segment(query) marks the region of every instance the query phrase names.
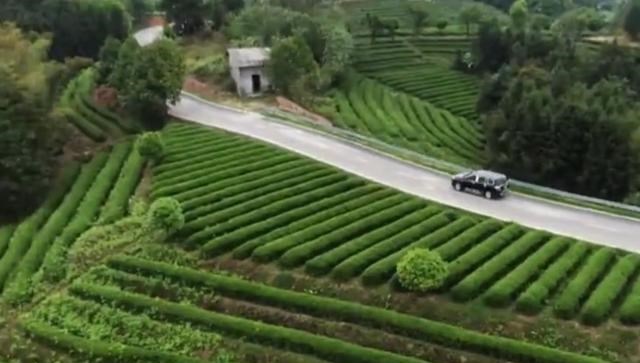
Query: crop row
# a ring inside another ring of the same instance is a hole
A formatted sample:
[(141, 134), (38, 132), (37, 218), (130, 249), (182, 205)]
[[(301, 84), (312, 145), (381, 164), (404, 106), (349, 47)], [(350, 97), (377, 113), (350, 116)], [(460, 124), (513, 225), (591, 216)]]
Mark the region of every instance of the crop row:
[[(407, 245), (396, 245), (389, 240), (382, 244), (373, 247), (368, 251), (364, 252), (369, 255), (370, 261), (375, 257), (380, 259), (367, 267), (362, 274), (362, 282), (367, 285), (376, 285), (387, 281), (393, 276), (397, 264), (403, 255), (413, 248), (424, 248), (433, 249), (453, 238), (474, 225), (475, 221), (468, 217), (463, 217), (453, 221), (457, 216), (449, 212), (446, 216), (451, 222), (431, 233), (426, 234), (418, 240)], [(407, 241), (401, 241), (406, 243)]]
[(608, 248), (602, 248), (591, 255), (579, 272), (573, 279), (571, 279), (556, 301), (553, 307), (554, 313), (558, 316), (567, 319), (573, 318), (578, 311), (580, 305), (589, 294), (594, 285), (609, 267), (615, 256), (615, 250)]
[(304, 242), (318, 238), (341, 228), (360, 221), (365, 218), (385, 209), (398, 205), (410, 199), (406, 196), (382, 192), (368, 195), (364, 197), (370, 204), (366, 204), (356, 203), (358, 207), (340, 215), (329, 216), (324, 222), (313, 225), (308, 225), (295, 232), (269, 242), (255, 249), (252, 254), (253, 259), (260, 262), (268, 262), (279, 257), (284, 253)]
[[(210, 237), (220, 237), (239, 228), (252, 225), (273, 216), (282, 214), (310, 204), (324, 198), (350, 190), (363, 184), (361, 180), (353, 179), (335, 173), (327, 175), (323, 175), (319, 177), (261, 197), (240, 205), (219, 212), (222, 218), (221, 223), (212, 223), (213, 227), (206, 229), (206, 235)], [(202, 236), (197, 234), (186, 242), (202, 241)]]
[(102, 208), (99, 219), (100, 224), (110, 224), (120, 219), (126, 215), (130, 199), (134, 193), (141, 179), (145, 163), (144, 159), (136, 150), (132, 150), (129, 155), (123, 166), (119, 176), (105, 204)]
[(52, 281), (56, 281), (64, 277), (66, 273), (66, 257), (68, 249), (82, 233), (88, 229), (99, 215), (100, 209), (108, 196), (121, 171), (123, 165), (131, 150), (131, 144), (127, 143), (120, 143), (114, 147), (105, 165), (100, 171), (96, 177), (91, 187), (86, 193), (77, 208), (73, 217), (54, 241), (46, 255), (42, 265), (43, 277), (47, 280)]
[(179, 179), (173, 178), (159, 177), (158, 182), (154, 184), (153, 198), (170, 195), (174, 195), (185, 194), (187, 197), (196, 193), (189, 193), (198, 188), (208, 185), (210, 182), (221, 181), (238, 176), (242, 176), (255, 170), (260, 170), (261, 168), (286, 162), (291, 160), (288, 156), (272, 151), (268, 152), (263, 151), (253, 152), (253, 156), (242, 159), (242, 153), (240, 152), (237, 159), (233, 156), (231, 160), (221, 160), (220, 165), (201, 165), (194, 162), (193, 167), (198, 167), (197, 171), (191, 172), (185, 171), (181, 174), (173, 174)]
[(6, 287), (3, 296), (5, 300), (13, 304), (23, 303), (30, 298), (32, 287), (31, 277), (37, 271), (55, 238), (61, 233), (75, 214), (80, 203), (96, 178), (106, 161), (106, 153), (95, 158), (92, 162), (85, 165), (62, 201), (44, 224), (34, 236), (24, 255), (14, 269), (12, 278)]
[(70, 289), (73, 294), (81, 297), (136, 310), (143, 309), (152, 309), (157, 313), (172, 319), (190, 322), (194, 325), (236, 336), (240, 336), (252, 341), (302, 352), (332, 361), (345, 361), (357, 363), (375, 363), (379, 362), (402, 363), (425, 363), (424, 361), (388, 352), (360, 346), (336, 339), (289, 328), (277, 326), (201, 309), (190, 305), (175, 303), (138, 294), (126, 292), (118, 289), (88, 284), (74, 284)]
[(434, 206), (428, 206), (419, 209), (395, 221), (385, 225), (381, 225), (371, 231), (360, 236), (322, 254), (319, 254), (305, 263), (305, 270), (315, 275), (323, 275), (328, 273), (337, 265), (343, 261), (372, 246), (392, 237), (397, 240), (396, 235), (422, 222), (430, 219), (441, 212), (441, 208)]
[(80, 166), (76, 164), (72, 164), (65, 168), (61, 177), (48, 197), (42, 205), (30, 216), (14, 229), (7, 240), (9, 232), (5, 232), (5, 240), (7, 244), (4, 253), (0, 259), (0, 291), (2, 290), (10, 275), (29, 248), (31, 242), (36, 235), (38, 231), (63, 200), (71, 187), (80, 171)]
[[(354, 211), (378, 200), (383, 199), (393, 194), (391, 191), (383, 189), (379, 186), (371, 184), (355, 191), (363, 191), (341, 203), (303, 218), (258, 237), (253, 238), (234, 248), (233, 253), (234, 258), (241, 259), (250, 257), (256, 249), (260, 247), (289, 235), (299, 232), (312, 226), (319, 225), (330, 219), (341, 215), (346, 218), (352, 218), (347, 215), (350, 211)], [(259, 259), (264, 258), (259, 255), (267, 254), (267, 251), (263, 250), (260, 252), (256, 252), (254, 258)], [(209, 246), (204, 248), (210, 248), (215, 245), (211, 242)], [(353, 191), (348, 193), (353, 195)]]
[(60, 100), (60, 106), (64, 111), (64, 115), (67, 121), (75, 126), (84, 134), (93, 140), (99, 142), (105, 141), (107, 138), (107, 134), (101, 129), (99, 127), (88, 120), (74, 110), (75, 94), (77, 92), (76, 88), (78, 87), (78, 80), (76, 79), (69, 82), (69, 83), (64, 91)]
[(310, 203), (277, 215), (268, 216), (263, 220), (223, 235), (208, 242), (202, 249), (208, 254), (217, 254), (228, 251), (243, 244), (245, 244), (255, 238), (266, 235), (279, 229), (321, 212), (369, 193), (374, 189), (370, 186), (357, 186), (348, 190), (332, 195), (328, 195), (321, 199), (315, 200), (310, 200)]
[(311, 180), (317, 176), (327, 175), (314, 164), (296, 162), (281, 164), (274, 167), (261, 169), (241, 176), (222, 180), (219, 182), (210, 184), (210, 189), (205, 191), (199, 196), (184, 202), (182, 207), (186, 210), (185, 217), (188, 222), (184, 231), (198, 229), (198, 219), (204, 218), (214, 212), (222, 210), (234, 205), (246, 202), (291, 186)]
[(345, 191), (362, 183), (356, 180), (349, 180), (346, 176), (335, 173), (331, 173), (327, 175), (322, 175), (305, 183), (295, 184), (288, 188), (270, 193), (226, 209), (220, 209), (216, 212), (194, 221), (189, 227), (193, 229), (195, 224), (206, 226), (214, 226), (201, 229), (190, 236), (185, 242), (189, 245), (201, 245), (212, 239), (246, 225), (257, 222), (272, 215), (278, 214), (299, 206), (305, 205), (318, 199), (333, 193)]
[(473, 272), (467, 276), (451, 289), (451, 293), (454, 299), (461, 301), (466, 301), (476, 297), (481, 292), (501, 274), (511, 269), (532, 251), (539, 247), (549, 237), (545, 232), (533, 231), (527, 233), (519, 239), (510, 244), (509, 246), (503, 249), (496, 255)]
[(348, 241), (358, 237), (364, 233), (380, 225), (388, 225), (399, 218), (420, 208), (424, 207), (424, 201), (413, 199), (404, 202), (398, 205), (385, 209), (379, 211), (350, 224), (324, 235), (316, 238), (310, 241), (302, 240), (300, 244), (290, 249), (280, 257), (279, 261), (280, 265), (291, 268), (298, 266), (317, 255), (328, 251)]
[[(279, 289), (232, 277), (205, 273), (168, 264), (155, 262), (129, 257), (121, 257), (110, 261), (110, 265), (116, 268), (148, 275), (161, 276), (182, 282), (189, 285), (200, 285), (224, 295), (236, 297), (262, 304), (266, 304), (289, 310), (302, 312), (315, 316), (336, 320), (346, 321), (391, 331), (430, 343), (492, 356), (502, 360), (545, 363), (603, 363), (601, 359), (576, 354), (548, 347), (502, 337), (488, 335), (441, 323), (384, 309), (313, 295)], [(171, 305), (157, 300), (124, 293), (119, 290), (89, 286), (75, 286), (77, 294), (83, 294), (131, 306), (148, 307), (152, 306), (162, 313), (198, 322), (207, 319), (202, 311), (190, 313), (186, 310), (179, 309), (177, 304)], [(268, 327), (252, 326), (255, 330), (241, 332), (249, 336), (260, 334), (273, 335), (269, 341), (283, 337)], [(363, 356), (342, 356), (343, 360), (358, 362), (369, 361), (369, 355), (362, 351)], [(245, 323), (234, 320), (227, 320), (223, 330), (237, 329)], [(393, 361), (391, 357), (377, 357), (378, 361)], [(314, 344), (316, 350), (326, 345)], [(300, 334), (301, 339), (307, 339), (308, 335)]]
[(517, 295), (526, 284), (547, 267), (550, 261), (551, 261), (567, 249), (570, 243), (570, 239), (562, 237), (557, 237), (548, 242), (523, 262), (501, 279), (488, 290), (484, 297), (484, 301), (488, 304), (495, 307), (502, 307), (507, 305), (512, 302), (512, 298)]
[(544, 307), (547, 300), (558, 288), (561, 284), (590, 251), (588, 245), (583, 243), (575, 243), (541, 274), (539, 278), (533, 283), (520, 295), (516, 301), (516, 306), (517, 310), (524, 313), (533, 314), (540, 312)]

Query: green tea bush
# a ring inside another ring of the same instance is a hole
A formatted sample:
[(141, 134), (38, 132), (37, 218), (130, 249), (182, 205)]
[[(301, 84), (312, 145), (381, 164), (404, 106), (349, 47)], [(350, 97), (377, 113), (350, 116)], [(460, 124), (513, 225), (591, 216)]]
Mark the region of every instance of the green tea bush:
[(161, 198), (153, 202), (150, 207), (148, 214), (148, 226), (154, 230), (161, 230), (167, 233), (167, 235), (172, 235), (181, 229), (184, 225), (185, 221), (183, 212), (180, 203), (173, 198), (168, 197), (166, 198)]
[(589, 245), (585, 243), (575, 243), (550, 266), (543, 272), (537, 280), (533, 283), (520, 295), (516, 301), (516, 308), (519, 312), (529, 314), (535, 314), (540, 312), (544, 307), (545, 300), (554, 292), (568, 274), (580, 263), (590, 250)]
[(433, 251), (426, 249), (413, 249), (406, 253), (398, 263), (396, 273), (401, 286), (411, 291), (426, 292), (432, 290), (441, 286), (445, 279), (448, 273), (448, 269), (447, 264), (440, 255)]
[(162, 160), (164, 156), (165, 150), (165, 146), (161, 134), (157, 132), (148, 132), (139, 136), (136, 142), (136, 149), (140, 155), (154, 162), (158, 162)]

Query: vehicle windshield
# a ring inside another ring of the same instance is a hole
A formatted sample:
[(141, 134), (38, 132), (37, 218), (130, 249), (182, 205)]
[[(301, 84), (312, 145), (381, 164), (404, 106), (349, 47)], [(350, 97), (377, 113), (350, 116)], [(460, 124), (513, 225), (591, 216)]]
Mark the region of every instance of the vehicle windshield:
[(506, 183), (506, 178), (502, 177), (504, 178), (499, 178), (495, 179), (495, 184), (498, 185), (502, 185)]

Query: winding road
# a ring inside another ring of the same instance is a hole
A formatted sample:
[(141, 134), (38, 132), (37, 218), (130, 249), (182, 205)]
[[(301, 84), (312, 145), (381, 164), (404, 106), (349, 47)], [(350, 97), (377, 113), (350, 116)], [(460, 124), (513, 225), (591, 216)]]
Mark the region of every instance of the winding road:
[[(184, 94), (181, 101), (171, 107), (170, 112), (172, 116), (196, 123), (251, 137), (283, 148), (336, 167), (359, 176), (416, 196), (479, 214), (591, 242), (635, 252), (640, 252), (640, 222), (623, 217), (555, 203), (520, 195), (510, 195), (502, 200), (487, 200), (477, 196), (456, 192), (451, 188), (448, 176), (395, 159), (354, 144), (278, 122), (260, 114), (231, 109)], [(163, 32), (156, 27), (143, 30), (135, 35), (141, 45), (149, 44)]]

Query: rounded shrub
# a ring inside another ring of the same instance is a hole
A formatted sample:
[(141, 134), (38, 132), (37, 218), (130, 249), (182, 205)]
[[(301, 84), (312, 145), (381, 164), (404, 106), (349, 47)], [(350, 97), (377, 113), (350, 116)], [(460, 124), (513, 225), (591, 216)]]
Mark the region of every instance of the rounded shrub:
[(136, 142), (136, 149), (139, 154), (144, 157), (155, 162), (161, 161), (164, 156), (165, 150), (165, 146), (161, 134), (158, 132), (148, 132), (139, 136)]
[(401, 286), (409, 290), (414, 291), (424, 292), (438, 288), (443, 284), (448, 273), (448, 269), (447, 264), (438, 253), (427, 249), (419, 249), (409, 250), (400, 260), (397, 265), (397, 279)]
[(148, 214), (148, 226), (154, 230), (160, 230), (164, 231), (169, 235), (176, 233), (185, 225), (185, 218), (180, 204), (175, 198), (160, 198), (153, 202), (150, 207)]

